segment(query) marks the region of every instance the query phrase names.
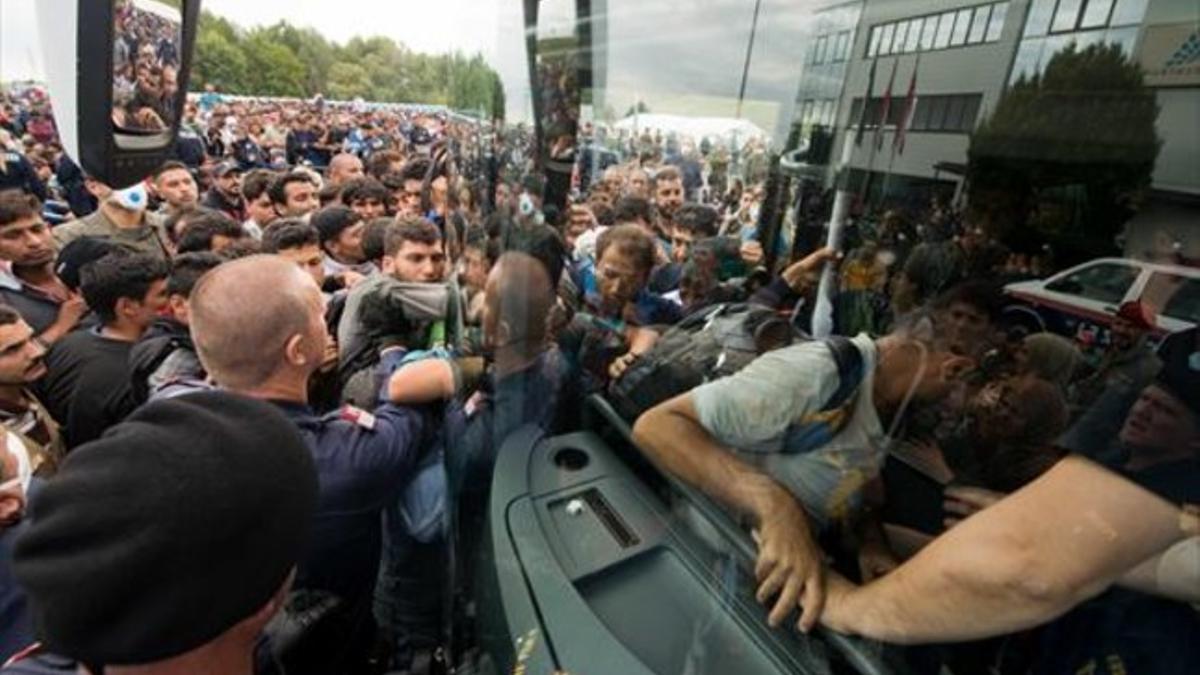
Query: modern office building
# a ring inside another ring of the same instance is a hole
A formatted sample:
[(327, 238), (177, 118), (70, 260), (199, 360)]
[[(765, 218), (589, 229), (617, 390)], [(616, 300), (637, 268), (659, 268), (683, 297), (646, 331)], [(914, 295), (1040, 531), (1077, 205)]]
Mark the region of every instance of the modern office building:
[[(843, 4), (828, 3), (814, 12), (814, 33), (797, 98), (797, 120), (805, 129), (834, 122), (835, 140), (824, 178), (831, 182), (844, 151), (854, 184), (877, 196), (886, 183), (888, 195), (938, 195), (962, 197), (970, 134), (994, 107), (1005, 90), (1020, 77), (1042, 72), (1054, 54), (1073, 42), (1079, 47), (1101, 42), (1115, 44), (1144, 68), (1146, 84), (1154, 90), (1159, 107), (1156, 129), (1163, 144), (1153, 173), (1151, 199), (1129, 225), (1129, 248), (1134, 252), (1144, 247), (1139, 232), (1162, 232), (1164, 223), (1192, 258), (1200, 255), (1200, 4), (1193, 0), (1004, 0), (996, 3), (965, 0), (869, 0)], [(910, 84), (916, 101), (902, 146), (895, 142)], [(892, 95), (883, 130), (876, 129), (888, 87)], [(860, 119), (866, 122), (862, 140), (855, 144)]]

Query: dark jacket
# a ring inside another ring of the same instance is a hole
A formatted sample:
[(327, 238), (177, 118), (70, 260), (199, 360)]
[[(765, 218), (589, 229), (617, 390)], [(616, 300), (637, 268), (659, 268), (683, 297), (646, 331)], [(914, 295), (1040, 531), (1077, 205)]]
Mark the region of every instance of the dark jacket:
[(305, 664), (302, 673), (354, 672), (352, 665), (364, 658), (373, 639), (371, 603), (381, 556), (383, 508), (398, 499), (426, 445), (425, 436), (430, 427), (424, 415), (414, 409), (387, 404), (378, 407), (371, 414), (347, 409), (319, 417), (306, 405), (276, 401), (280, 409), (296, 424), (312, 453), (317, 469), (320, 499), (310, 543), (297, 568), (294, 589), (327, 591), (341, 598), (343, 613), (320, 638), (325, 646), (317, 662)]
[(201, 206), (221, 212), (236, 222), (240, 224), (246, 219), (245, 208), (244, 204), (240, 199), (237, 203), (232, 202), (219, 190), (214, 187), (206, 192), (201, 202)]
[(130, 350), (129, 362), (130, 382), (133, 399), (138, 406), (169, 391), (175, 395), (210, 388), (205, 382), (207, 374), (199, 360), (187, 326), (171, 318), (159, 318)]

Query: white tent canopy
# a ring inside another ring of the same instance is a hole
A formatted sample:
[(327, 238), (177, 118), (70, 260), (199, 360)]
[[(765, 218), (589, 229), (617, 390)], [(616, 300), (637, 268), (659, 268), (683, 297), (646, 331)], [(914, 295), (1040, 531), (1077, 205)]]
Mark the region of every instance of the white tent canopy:
[(753, 138), (766, 139), (767, 133), (750, 121), (743, 119), (712, 117), (693, 117), (665, 114), (639, 113), (627, 117), (617, 122), (612, 127), (617, 130), (640, 131), (647, 130), (669, 132), (675, 132), (698, 141), (705, 137), (735, 138), (740, 145)]

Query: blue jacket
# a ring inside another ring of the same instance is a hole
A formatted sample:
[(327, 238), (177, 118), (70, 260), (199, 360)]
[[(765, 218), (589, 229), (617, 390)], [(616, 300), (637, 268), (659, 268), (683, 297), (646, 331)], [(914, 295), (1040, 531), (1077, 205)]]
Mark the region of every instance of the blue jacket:
[(384, 404), (358, 422), (349, 420), (344, 409), (319, 417), (306, 405), (276, 402), (279, 408), (295, 422), (313, 454), (319, 481), (319, 501), (312, 538), (298, 567), (295, 588), (324, 590), (336, 593), (349, 605), (369, 597), (373, 589), (381, 552), (381, 514), (384, 507), (394, 502), (408, 481), (421, 453), (427, 425), (423, 415), (410, 408)]

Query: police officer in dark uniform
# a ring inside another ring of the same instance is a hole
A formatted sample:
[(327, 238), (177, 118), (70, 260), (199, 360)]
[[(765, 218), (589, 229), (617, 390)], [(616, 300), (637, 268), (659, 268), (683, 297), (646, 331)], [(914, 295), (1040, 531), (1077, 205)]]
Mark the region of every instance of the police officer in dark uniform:
[(332, 592), (341, 600), (340, 608), (314, 638), (307, 640), (289, 673), (363, 673), (375, 632), (370, 606), (381, 554), (381, 518), (383, 507), (397, 500), (428, 444), (425, 434), (434, 426), (417, 410), (387, 403), (370, 412), (348, 407), (321, 417), (308, 406), (308, 379), (325, 362), (329, 338), (323, 318), (323, 299), (314, 281), (294, 264), (276, 256), (254, 256), (222, 265), (205, 276), (194, 289), (190, 302), (190, 323), (197, 351), (207, 372), (222, 386), (249, 396), (272, 401), (296, 424), (312, 453), (317, 468), (320, 496), (312, 539), (298, 567), (295, 588)]
[(17, 152), (9, 150), (4, 152), (0, 159), (0, 191), (11, 189), (20, 189), (34, 195), (43, 203), (48, 197), (46, 187), (37, 175), (35, 169), (25, 156)]

